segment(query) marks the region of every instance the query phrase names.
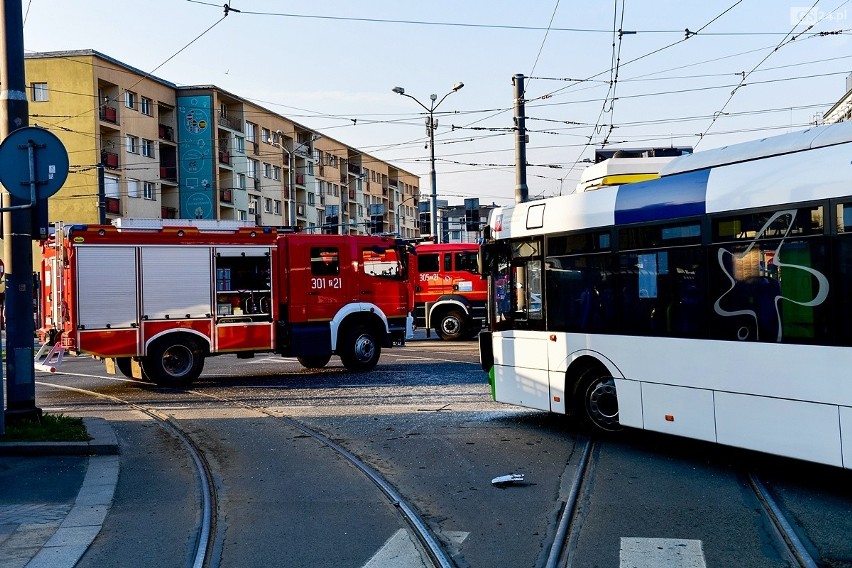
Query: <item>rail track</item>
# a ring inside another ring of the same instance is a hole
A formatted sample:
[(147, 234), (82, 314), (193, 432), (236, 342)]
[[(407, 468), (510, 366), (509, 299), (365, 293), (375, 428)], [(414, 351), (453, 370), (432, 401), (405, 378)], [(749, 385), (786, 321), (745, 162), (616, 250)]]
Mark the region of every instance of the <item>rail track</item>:
[[(152, 418), (183, 444), (192, 460), (201, 495), (201, 522), (198, 527), (195, 550), (191, 564), (192, 568), (215, 568), (211, 563), (214, 556), (213, 551), (221, 544), (215, 541), (218, 508), (214, 481), (209, 463), (203, 452), (179, 421), (154, 408), (100, 392), (44, 381), (37, 381), (37, 384), (98, 398), (131, 408)], [(352, 465), (378, 487), (389, 503), (401, 515), (428, 555), (435, 568), (454, 568), (455, 565), (435, 534), (430, 529), (417, 512), (395, 488), (391, 483), (376, 470), (342, 446), (297, 420), (272, 411), (265, 407), (248, 404), (243, 401), (187, 389), (187, 394), (258, 412), (282, 422), (331, 449)]]
[[(569, 491), (564, 501), (559, 521), (546, 563), (544, 568), (570, 568), (575, 560), (573, 549), (582, 526), (583, 516), (578, 511), (583, 487), (593, 479), (595, 474), (596, 457), (601, 448), (598, 442), (587, 438), (583, 443), (579, 465), (576, 469)], [(825, 563), (814, 557), (809, 547), (805, 545), (799, 535), (804, 533), (804, 529), (796, 524), (791, 515), (778, 504), (767, 486), (755, 472), (749, 471), (742, 474), (760, 506), (762, 513), (774, 530), (774, 534), (777, 546), (791, 564), (803, 568), (817, 568)]]

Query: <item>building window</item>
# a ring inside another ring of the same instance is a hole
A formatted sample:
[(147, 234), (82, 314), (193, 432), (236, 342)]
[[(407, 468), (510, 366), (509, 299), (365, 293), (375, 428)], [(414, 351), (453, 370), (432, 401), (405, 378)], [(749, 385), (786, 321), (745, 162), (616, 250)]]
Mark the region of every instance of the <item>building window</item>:
[(253, 143), (255, 140), (256, 125), (247, 121), (245, 124), (245, 139)]
[(143, 199), (154, 200), (155, 190), (155, 184), (151, 182), (143, 182)]
[(154, 141), (146, 139), (142, 139), (142, 155), (147, 157), (154, 158)]
[(32, 83), (31, 88), (32, 90), (31, 94), (31, 98), (33, 102), (44, 102), (48, 101), (48, 84), (45, 82), (40, 82), (38, 83)]
[(242, 137), (236, 137), (235, 140), (235, 151), (239, 153), (245, 153), (245, 139)]
[(263, 163), (263, 176), (266, 178), (271, 178), (272, 176), (272, 165), (268, 163)]
[(127, 181), (127, 193), (128, 197), (135, 198), (139, 198), (139, 180), (129, 179)]
[(153, 114), (153, 109), (152, 100), (145, 97), (141, 97), (140, 102), (140, 112), (145, 115), (152, 116)]
[(281, 174), (281, 167), (279, 166), (273, 166), (273, 169), (272, 176), (274, 180), (280, 180)]
[(311, 206), (315, 205), (315, 197), (314, 193), (308, 193), (307, 195), (308, 201), (308, 205), (312, 205)]
[(238, 213), (238, 220), (242, 221), (246, 221), (247, 219), (247, 215), (245, 211), (241, 210), (240, 210), (236, 213)]
[(269, 213), (273, 212), (272, 211), (272, 199), (268, 198), (264, 198), (264, 212)]
[(280, 215), (281, 213), (281, 201), (279, 200), (274, 200), (274, 214), (276, 215)]
[(247, 164), (247, 171), (246, 175), (250, 178), (256, 178), (257, 166), (258, 162), (253, 159), (248, 159)]
[(266, 143), (271, 143), (271, 141), (270, 130), (266, 128), (262, 128), (261, 131), (261, 140)]
[(238, 186), (240, 189), (245, 190), (246, 188), (246, 175), (241, 173), (239, 174), (238, 175)]
[(125, 91), (125, 105), (127, 108), (134, 109), (136, 108), (136, 104), (137, 96), (135, 92), (129, 91)]
[(104, 196), (108, 198), (113, 198), (118, 199), (120, 196), (119, 181), (120, 181), (118, 177), (110, 176), (108, 175), (104, 177)]
[(139, 138), (131, 135), (126, 135), (126, 149), (128, 153), (139, 153)]

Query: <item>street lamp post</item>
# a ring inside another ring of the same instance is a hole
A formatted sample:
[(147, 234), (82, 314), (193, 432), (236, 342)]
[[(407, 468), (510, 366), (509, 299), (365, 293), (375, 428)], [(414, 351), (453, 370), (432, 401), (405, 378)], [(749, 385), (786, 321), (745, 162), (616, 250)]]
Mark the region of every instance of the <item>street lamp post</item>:
[(440, 235), (438, 231), (437, 214), (437, 196), (435, 162), (434, 133), (437, 124), (434, 119), (434, 112), (441, 103), (451, 94), (461, 89), (464, 85), (461, 81), (453, 85), (451, 91), (445, 94), (436, 104), (437, 94), (430, 94), (430, 107), (427, 107), (416, 98), (411, 95), (405, 93), (404, 88), (397, 86), (391, 90), (400, 95), (410, 98), (418, 104), (428, 112), (427, 127), (427, 132), (430, 142), (430, 158), (431, 168), (430, 172), (431, 184), (431, 191), (430, 216), (432, 237), (436, 243), (440, 242)]
[(401, 231), (401, 224), (400, 211), (402, 207), (405, 202), (412, 199), (416, 199), (418, 196), (414, 195), (410, 195), (410, 196), (403, 198), (397, 206), (397, 213), (396, 217), (397, 233), (398, 235), (402, 236)]
[[(284, 135), (281, 130), (277, 130), (278, 139), (279, 141), (277, 144), (282, 150), (287, 157), (288, 175), (288, 225), (295, 228), (297, 226), (296, 213), (295, 184), (294, 183), (294, 171), (295, 165), (293, 152), (287, 149), (283, 142)], [(304, 143), (300, 143), (294, 150), (299, 147), (303, 146), (320, 139), (321, 135), (316, 134), (311, 137), (310, 142)]]

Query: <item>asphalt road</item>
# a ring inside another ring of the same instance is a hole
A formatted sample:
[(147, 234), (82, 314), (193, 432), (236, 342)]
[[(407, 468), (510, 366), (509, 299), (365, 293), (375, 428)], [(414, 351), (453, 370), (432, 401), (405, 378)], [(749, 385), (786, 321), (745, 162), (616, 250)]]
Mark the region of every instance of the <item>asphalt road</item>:
[[(335, 357), (323, 371), (305, 371), (293, 360), (271, 356), (245, 360), (230, 356), (209, 359), (201, 379), (186, 393), (106, 377), (100, 364), (88, 359), (69, 360), (59, 371), (73, 374), (37, 378), (95, 390), (160, 409), (187, 430), (211, 462), (220, 498), (216, 558), (224, 566), (364, 566), (405, 524), (372, 483), (340, 459), (328, 460), (327, 450), (269, 415), (291, 417), (344, 447), (382, 474), (418, 511), (460, 568), (544, 566), (568, 489), (574, 478), (585, 436), (571, 419), (494, 403), (478, 363), (477, 342), (450, 343), (423, 339), (400, 349), (385, 350), (375, 372), (348, 374)], [(618, 566), (642, 556), (644, 549), (674, 547), (696, 566), (788, 566), (792, 565), (748, 484), (747, 472), (758, 472), (794, 520), (806, 543), (826, 565), (852, 567), (852, 472), (657, 435), (633, 432), (596, 442), (590, 468), (571, 527), (569, 545), (571, 566)], [(187, 558), (194, 538), (196, 489), (186, 456), (166, 432), (132, 410), (39, 385), (36, 402), (45, 409), (105, 416), (117, 426), (122, 452), (118, 496), (104, 529), (80, 566), (122, 566), (130, 553), (161, 559)], [(502, 488), (491, 485), (491, 478), (510, 473), (524, 474), (524, 482)]]

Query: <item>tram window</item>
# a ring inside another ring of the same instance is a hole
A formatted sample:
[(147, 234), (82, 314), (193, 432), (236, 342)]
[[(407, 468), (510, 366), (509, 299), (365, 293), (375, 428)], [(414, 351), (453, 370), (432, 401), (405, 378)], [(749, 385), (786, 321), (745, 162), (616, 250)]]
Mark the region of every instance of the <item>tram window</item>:
[[(824, 239), (774, 240), (726, 245), (710, 254), (711, 274), (709, 303), (712, 307), (711, 334), (713, 338), (746, 341), (805, 343), (832, 341), (829, 332), (829, 272), (827, 264)], [(837, 290), (845, 289), (841, 283)]]
[(699, 247), (687, 247), (660, 251), (634, 252), (619, 255), (619, 305), (620, 319), (624, 333), (633, 334), (684, 337), (701, 337), (706, 335), (706, 318), (705, 314), (706, 288), (702, 267), (702, 253)]
[(512, 258), (526, 258), (538, 256), (540, 253), (539, 243), (535, 241), (524, 241), (512, 243)]
[(837, 233), (845, 233), (852, 232), (852, 203), (846, 203), (844, 204), (838, 204), (836, 208), (837, 218)]
[(619, 247), (623, 250), (676, 246), (694, 244), (701, 244), (701, 228), (700, 223), (696, 222), (648, 225), (627, 228), (619, 230)]
[(554, 257), (550, 256), (545, 261), (546, 283), (546, 306), (548, 329), (554, 331), (569, 331), (593, 333), (617, 332), (615, 315), (616, 283), (612, 269), (612, 256), (605, 254)]
[[(834, 265), (835, 271), (831, 294), (832, 312), (836, 317), (831, 318), (836, 328), (833, 335), (836, 339), (837, 344), (844, 345), (852, 345), (852, 294), (842, 292), (852, 289), (852, 233), (836, 238), (834, 250), (836, 256)], [(846, 210), (852, 212), (852, 206)], [(838, 295), (837, 291), (841, 291)]]
[(548, 238), (547, 251), (548, 256), (560, 256), (580, 253), (605, 251), (610, 249), (610, 243), (611, 239), (608, 231), (577, 233), (569, 235), (564, 235)]
[(443, 268), (445, 272), (449, 272), (452, 271), (452, 257), (451, 253), (448, 252), (443, 255)]
[(717, 241), (747, 240), (756, 241), (761, 239), (782, 238), (791, 236), (818, 235), (823, 233), (824, 223), (823, 207), (819, 206), (797, 208), (793, 207), (775, 211), (766, 211), (743, 214), (718, 219), (714, 221), (713, 237)]

